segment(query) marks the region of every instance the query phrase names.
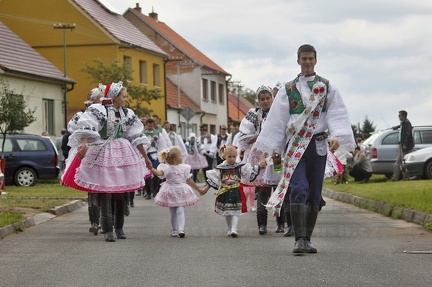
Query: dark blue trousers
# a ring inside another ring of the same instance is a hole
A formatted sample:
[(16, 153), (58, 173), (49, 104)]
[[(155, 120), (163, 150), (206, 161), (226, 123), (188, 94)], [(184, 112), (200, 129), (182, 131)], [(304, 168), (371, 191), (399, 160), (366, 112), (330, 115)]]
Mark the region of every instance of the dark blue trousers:
[(310, 142), (291, 178), (290, 184), (291, 188), (290, 203), (293, 204), (301, 204), (313, 206), (320, 206), (321, 202), (321, 197), (324, 175), (326, 165), (327, 155), (319, 156), (316, 149), (316, 136), (314, 136)]

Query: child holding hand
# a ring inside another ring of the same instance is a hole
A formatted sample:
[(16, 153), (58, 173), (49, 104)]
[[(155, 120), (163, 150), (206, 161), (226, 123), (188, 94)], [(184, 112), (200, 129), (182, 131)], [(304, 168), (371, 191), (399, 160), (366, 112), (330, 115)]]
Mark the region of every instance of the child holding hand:
[(184, 210), (185, 206), (189, 206), (195, 204), (199, 200), (193, 190), (193, 189), (197, 190), (200, 194), (204, 194), (206, 191), (201, 190), (191, 178), (191, 166), (182, 163), (182, 156), (180, 148), (177, 145), (168, 149), (161, 151), (158, 155), (160, 163), (157, 169), (151, 167), (151, 172), (155, 175), (161, 178), (166, 178), (166, 181), (162, 183), (159, 191), (154, 199), (155, 203), (164, 207), (169, 207), (172, 227), (171, 234), (172, 237), (177, 237), (184, 238), (185, 234), (184, 230), (185, 226), (185, 215)]
[(228, 229), (228, 236), (235, 238), (238, 236), (237, 229), (238, 219), (242, 212), (242, 198), (244, 195), (240, 190), (240, 182), (242, 177), (252, 181), (256, 178), (259, 172), (259, 165), (252, 166), (250, 163), (236, 163), (237, 149), (233, 146), (222, 146), (219, 151), (219, 155), (225, 160), (214, 169), (207, 171), (207, 185), (203, 192), (207, 192), (210, 186), (218, 190), (217, 194), (216, 192), (215, 212), (220, 215), (225, 217)]

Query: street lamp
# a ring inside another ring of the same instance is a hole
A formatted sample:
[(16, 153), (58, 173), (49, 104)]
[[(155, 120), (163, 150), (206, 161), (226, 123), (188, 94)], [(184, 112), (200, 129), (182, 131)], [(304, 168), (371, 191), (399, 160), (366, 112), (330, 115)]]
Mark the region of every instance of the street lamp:
[[(75, 23), (71, 24), (65, 24), (59, 23), (57, 24), (53, 24), (53, 28), (56, 29), (62, 29), (63, 31), (63, 38), (64, 58), (64, 77), (66, 77), (67, 71), (67, 63), (66, 58), (67, 60), (66, 53), (66, 30), (70, 29), (70, 31), (73, 31), (76, 27)], [(66, 83), (63, 89), (64, 110), (64, 125), (66, 128), (67, 122), (67, 91)]]

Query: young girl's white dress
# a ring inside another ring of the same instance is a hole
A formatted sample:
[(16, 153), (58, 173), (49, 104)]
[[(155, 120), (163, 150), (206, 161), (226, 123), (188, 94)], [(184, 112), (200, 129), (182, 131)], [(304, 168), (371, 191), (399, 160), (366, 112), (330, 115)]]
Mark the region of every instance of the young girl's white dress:
[(193, 190), (186, 182), (187, 179), (191, 178), (191, 167), (186, 164), (173, 165), (165, 164), (160, 164), (156, 169), (163, 171), (164, 175), (159, 178), (166, 178), (166, 181), (162, 183), (159, 191), (154, 199), (155, 203), (161, 206), (168, 207), (190, 206), (198, 202), (199, 199)]

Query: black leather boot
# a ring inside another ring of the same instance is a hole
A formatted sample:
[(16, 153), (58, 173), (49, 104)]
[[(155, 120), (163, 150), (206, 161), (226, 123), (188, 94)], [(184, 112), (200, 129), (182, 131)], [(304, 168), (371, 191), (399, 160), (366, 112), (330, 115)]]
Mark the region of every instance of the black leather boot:
[(275, 230), (275, 233), (283, 233), (284, 231), (284, 223), (285, 221), (284, 212), (281, 212), (280, 216), (275, 218), (277, 219), (276, 220), (277, 226)]
[(89, 214), (90, 218), (91, 226), (89, 229), (89, 232), (94, 233), (92, 234), (97, 235), (99, 230), (99, 217), (100, 213), (99, 208), (98, 206), (89, 206)]
[(306, 211), (306, 215), (305, 224), (306, 228), (305, 243), (305, 252), (308, 253), (317, 253), (317, 250), (313, 244), (312, 246), (311, 240), (311, 236), (313, 232), (314, 228), (320, 208), (319, 206), (307, 206)]
[[(288, 202), (288, 203), (284, 209), (285, 215), (285, 219), (287, 223), (287, 229), (285, 233), (284, 232), (284, 237), (290, 237), (294, 235), (294, 230), (293, 232), (291, 217), (289, 201)], [(285, 201), (284, 204), (285, 206)]]
[(300, 254), (305, 253), (305, 241), (306, 233), (305, 222), (306, 206), (303, 204), (291, 204), (290, 206), (291, 218), (294, 232), (295, 240), (296, 240), (294, 245), (293, 252), (295, 254)]
[(115, 232), (118, 239), (126, 239), (126, 235), (124, 234), (123, 229), (125, 214), (126, 207), (125, 194), (116, 194), (115, 209), (115, 221), (114, 226), (115, 228)]
[(258, 230), (260, 235), (263, 235), (267, 233), (267, 219), (264, 213), (257, 212), (257, 216)]
[(100, 194), (100, 198), (101, 220), (101, 224), (102, 228), (104, 231), (104, 235), (105, 241), (110, 242), (115, 242), (115, 239), (113, 233), (113, 223), (112, 216), (111, 199), (112, 195), (110, 194)]

